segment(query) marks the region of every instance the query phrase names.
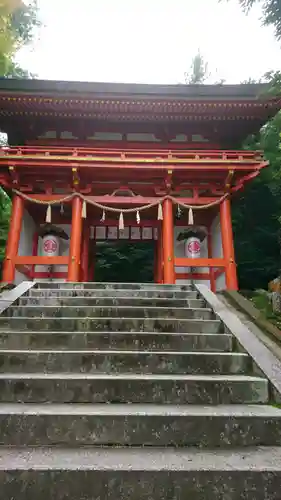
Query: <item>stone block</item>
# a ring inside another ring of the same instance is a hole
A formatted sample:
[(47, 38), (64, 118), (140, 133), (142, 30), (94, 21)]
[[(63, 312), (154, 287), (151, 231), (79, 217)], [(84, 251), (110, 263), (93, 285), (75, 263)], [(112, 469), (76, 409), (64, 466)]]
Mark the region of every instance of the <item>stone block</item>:
[(117, 373), (158, 374), (240, 374), (252, 372), (251, 358), (247, 355), (239, 353), (207, 353), (193, 352), (187, 353), (162, 351), (164, 352), (124, 351), (104, 351), (100, 350), (94, 351), (68, 351), (64, 350), (56, 351), (17, 350), (9, 351), (3, 349), (0, 353), (0, 373), (83, 373), (101, 373), (112, 374)]
[(14, 331), (0, 332), (0, 348), (5, 349), (72, 349), (76, 350), (81, 349), (103, 349), (146, 350), (153, 351), (158, 350), (172, 351), (174, 350), (183, 352), (190, 351), (223, 352), (232, 351), (232, 335), (226, 334), (202, 334), (204, 333), (192, 334), (161, 333), (153, 332), (74, 332), (46, 331), (42, 330), (26, 331)]
[(66, 446), (70, 447), (85, 446), (119, 446), (198, 447), (206, 449), (261, 446), (281, 446), (281, 410), (268, 406), (249, 405), (207, 406), (184, 405), (186, 406), (132, 404), (128, 405), (97, 405), (69, 404), (59, 405), (21, 404), (17, 405), (1, 404), (0, 409), (0, 444), (8, 446)]
[(211, 309), (203, 308), (198, 309), (185, 307), (185, 308), (148, 307), (138, 306), (117, 306), (109, 307), (89, 306), (83, 305), (79, 307), (61, 306), (57, 307), (40, 305), (40, 307), (36, 306), (30, 306), (10, 307), (5, 314), (10, 317), (22, 317), (31, 318), (35, 317), (50, 318), (122, 318), (161, 318), (192, 319), (211, 319), (215, 317)]
[(26, 330), (35, 331), (42, 330), (46, 331), (50, 330), (55, 331), (79, 331), (83, 332), (92, 331), (122, 331), (141, 332), (145, 331), (150, 332), (200, 333), (218, 333), (222, 331), (222, 323), (218, 320), (185, 319), (167, 318), (127, 318), (117, 317), (111, 318), (107, 317), (103, 318), (93, 318), (89, 317), (81, 318), (68, 318), (64, 317), (56, 318), (38, 317), (34, 318), (20, 317), (0, 317), (0, 330)]
[(112, 375), (84, 374), (52, 374), (36, 373), (34, 374), (0, 374), (0, 401), (14, 403), (22, 402), (35, 403), (142, 403), (169, 404), (204, 404), (202, 405), (264, 403), (268, 403), (268, 381), (260, 377), (254, 377), (243, 375), (142, 375), (116, 374)]

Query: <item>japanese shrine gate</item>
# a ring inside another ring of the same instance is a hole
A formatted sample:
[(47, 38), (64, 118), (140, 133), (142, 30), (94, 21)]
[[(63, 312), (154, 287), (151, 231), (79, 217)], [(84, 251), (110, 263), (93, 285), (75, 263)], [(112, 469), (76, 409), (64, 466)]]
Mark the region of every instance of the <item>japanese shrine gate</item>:
[[(267, 163), (259, 152), (241, 150), (241, 144), (248, 134), (255, 132), (281, 108), (278, 99), (266, 96), (264, 85), (165, 86), (151, 85), (103, 84), (13, 80), (0, 81), (0, 129), (8, 134), (8, 145), (0, 150), (0, 183), (12, 198), (12, 211), (2, 278), (4, 282), (18, 282), (24, 279), (60, 279), (74, 282), (94, 280), (94, 247), (97, 240), (155, 240), (154, 282), (161, 283), (187, 282), (191, 279), (209, 284), (212, 289), (238, 289), (231, 218), (231, 197), (253, 179)], [(206, 237), (201, 239), (200, 256), (194, 259), (186, 255), (184, 240), (180, 241), (179, 234), (187, 230), (204, 227)], [(62, 240), (49, 232), (49, 240), (42, 238), (42, 228), (46, 223), (65, 231), (66, 237)]]

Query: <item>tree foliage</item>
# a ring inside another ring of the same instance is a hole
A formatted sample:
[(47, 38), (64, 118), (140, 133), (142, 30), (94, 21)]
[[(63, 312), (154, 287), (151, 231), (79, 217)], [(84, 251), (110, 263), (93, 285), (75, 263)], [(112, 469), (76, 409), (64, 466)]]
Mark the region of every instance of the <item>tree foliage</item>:
[(153, 273), (154, 249), (154, 244), (150, 241), (144, 242), (136, 241), (135, 243), (131, 242), (103, 242), (97, 243), (95, 275), (95, 280), (99, 281), (128, 282), (153, 282), (154, 278)]
[[(233, 220), (236, 254), (240, 287), (250, 289), (267, 287), (268, 282), (280, 273), (281, 263), (280, 257), (281, 229), (281, 148), (280, 144), (281, 122), (281, 113), (278, 113), (275, 118), (269, 121), (256, 136), (248, 137), (241, 148), (264, 151), (265, 157), (270, 162), (270, 166), (262, 171), (260, 176), (253, 182), (239, 195), (233, 199)], [(184, 75), (187, 84), (203, 84), (209, 76), (208, 65), (199, 51), (192, 61), (190, 71)], [(267, 81), (269, 86), (266, 92), (273, 95), (281, 94), (281, 73), (272, 71), (264, 75), (263, 81)], [(256, 83), (251, 77), (245, 84)]]
[(18, 50), (28, 43), (30, 43), (34, 36), (35, 28), (40, 25), (38, 18), (37, 0), (32, 0), (27, 3), (23, 2), (23, 0), (0, 0), (0, 76), (9, 77), (18, 77), (20, 78), (28, 76), (28, 73), (20, 68), (15, 62), (14, 57)]
[(205, 82), (209, 75), (208, 68), (208, 64), (205, 60), (199, 50), (192, 60), (191, 66), (189, 71), (185, 73), (184, 78), (185, 76), (185, 83), (188, 84), (202, 84)]
[[(268, 282), (280, 274), (281, 262), (280, 258), (281, 226), (281, 119), (280, 112), (265, 125), (257, 136), (252, 136), (247, 139), (244, 145), (246, 149), (262, 150), (269, 163), (269, 167), (263, 169), (260, 176), (234, 201), (233, 214), (236, 254), (241, 287), (250, 289), (266, 287)], [(266, 76), (270, 81), (269, 92), (277, 92), (281, 74), (273, 73)]]
[(245, 12), (248, 12), (252, 8), (254, 4), (261, 3), (263, 12), (263, 24), (273, 26), (275, 30), (276, 39), (281, 40), (281, 0), (238, 0)]
[[(37, 0), (33, 0), (26, 3), (21, 0), (0, 0), (0, 77), (13, 77), (22, 78), (30, 76), (28, 72), (23, 69), (15, 62), (14, 58), (17, 51), (23, 46), (31, 41), (34, 35), (35, 29), (39, 24), (38, 17)], [(11, 204), (9, 198), (5, 192), (0, 187), (0, 264), (4, 258), (5, 246), (9, 224)], [(0, 147), (5, 141), (5, 135), (0, 134)]]

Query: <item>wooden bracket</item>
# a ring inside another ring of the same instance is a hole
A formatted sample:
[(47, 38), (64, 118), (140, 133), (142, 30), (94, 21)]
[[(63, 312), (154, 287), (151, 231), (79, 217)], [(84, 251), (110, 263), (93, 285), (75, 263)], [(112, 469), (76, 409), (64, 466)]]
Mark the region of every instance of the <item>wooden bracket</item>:
[(167, 174), (165, 180), (165, 185), (167, 190), (170, 191), (172, 187), (172, 182), (173, 170), (171, 169), (170, 168), (167, 172)]
[(80, 181), (79, 175), (78, 173), (78, 169), (76, 167), (72, 167), (72, 178), (73, 188), (76, 189), (79, 187)]
[(14, 166), (9, 166), (9, 172), (12, 179), (12, 183), (16, 185), (20, 184), (19, 183), (19, 177), (17, 172)]
[(225, 184), (225, 188), (228, 192), (231, 188), (231, 186), (234, 173), (234, 170), (229, 170), (228, 174), (226, 178)]

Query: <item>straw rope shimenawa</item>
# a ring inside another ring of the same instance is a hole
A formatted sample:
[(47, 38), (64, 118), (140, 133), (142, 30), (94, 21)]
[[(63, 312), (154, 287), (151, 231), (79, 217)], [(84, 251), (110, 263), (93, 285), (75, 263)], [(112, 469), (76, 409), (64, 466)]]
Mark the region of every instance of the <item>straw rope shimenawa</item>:
[(116, 208), (104, 205), (97, 202), (92, 199), (90, 199), (78, 192), (74, 192), (60, 199), (52, 200), (41, 200), (31, 197), (13, 188), (13, 192), (27, 201), (33, 203), (47, 206), (46, 219), (47, 224), (51, 222), (51, 207), (57, 205), (62, 205), (67, 202), (71, 201), (74, 197), (78, 197), (83, 200), (82, 211), (82, 218), (87, 219), (87, 209), (86, 211), (87, 204), (94, 206), (102, 210), (102, 214), (101, 221), (104, 222), (106, 212), (110, 212), (119, 214), (119, 229), (124, 230), (124, 214), (135, 213), (137, 222), (140, 223), (140, 212), (154, 207), (158, 206), (158, 213), (157, 220), (163, 220), (163, 213), (162, 204), (166, 199), (170, 199), (175, 204), (181, 207), (189, 210), (188, 222), (189, 226), (194, 224), (193, 210), (203, 210), (218, 205), (228, 197), (229, 193), (223, 195), (213, 202), (203, 205), (191, 205), (181, 202), (176, 198), (170, 195), (167, 195), (158, 199), (158, 200), (146, 205), (132, 208)]

